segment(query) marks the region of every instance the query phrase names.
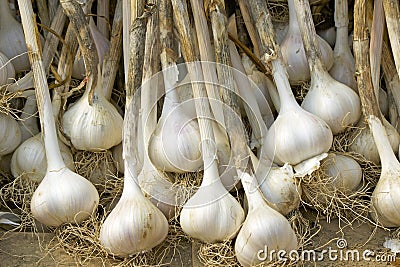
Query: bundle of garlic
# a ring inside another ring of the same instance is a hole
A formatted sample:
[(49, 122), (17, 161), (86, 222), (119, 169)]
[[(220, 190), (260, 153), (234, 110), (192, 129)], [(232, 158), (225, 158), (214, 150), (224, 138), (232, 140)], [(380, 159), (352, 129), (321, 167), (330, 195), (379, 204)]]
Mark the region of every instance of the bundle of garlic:
[[(122, 195), (116, 206), (108, 216), (101, 227), (99, 239), (102, 245), (112, 254), (125, 257), (133, 254), (148, 250), (156, 246), (164, 240), (168, 232), (168, 222), (163, 214), (149, 199), (145, 197), (139, 186), (137, 165), (138, 163), (138, 147), (135, 143), (138, 138), (138, 123), (142, 119), (139, 115), (139, 101), (141, 100), (140, 93), (136, 91), (139, 86), (136, 82), (142, 79), (128, 79), (127, 90), (127, 105), (125, 111), (124, 128), (123, 154), (125, 171), (124, 186)], [(136, 20), (134, 25), (143, 32), (144, 31), (148, 15)], [(150, 60), (154, 55), (152, 54), (154, 47), (150, 46), (147, 50), (147, 59)], [(154, 30), (154, 26), (156, 19), (152, 18), (148, 23), (149, 28)], [(130, 71), (132, 68), (132, 60), (128, 67)], [(133, 52), (130, 57), (136, 56)], [(151, 30), (149, 34), (153, 37)], [(150, 69), (150, 74), (154, 64)], [(145, 89), (149, 90), (149, 86)]]
[(0, 6), (3, 6), (0, 10), (0, 52), (4, 54), (11, 62), (16, 72), (19, 72), (30, 69), (30, 65), (28, 57), (26, 43), (25, 44), (24, 34), (20, 23), (15, 19), (10, 10), (8, 0), (0, 0)]
[(46, 76), (39, 48), (38, 40), (35, 35), (37, 32), (36, 24), (31, 1), (19, 0), (18, 2), (20, 9), (23, 27), (27, 46), (30, 47), (29, 55), (34, 75), (34, 81), (39, 110), (42, 131), (45, 147), (47, 163), (47, 170), (45, 176), (33, 194), (30, 205), (33, 216), (42, 223), (49, 226), (58, 226), (64, 223), (78, 223), (88, 218), (96, 210), (99, 200), (99, 196), (95, 188), (89, 181), (73, 172), (67, 168), (62, 158), (59, 147), (57, 137)]
[[(288, 0), (289, 12), (289, 27), (285, 38), (281, 44), (281, 48), (283, 60), (287, 66), (287, 70), (289, 77), (290, 84), (295, 85), (308, 81), (313, 73), (313, 70), (310, 71), (306, 56), (307, 52), (304, 48), (304, 40), (301, 33), (301, 23), (303, 19), (299, 15), (296, 11), (294, 0)], [(332, 66), (334, 61), (333, 52), (331, 48), (327, 42), (317, 35), (315, 35), (315, 44), (321, 52), (321, 59), (322, 63), (328, 71)]]
[(315, 30), (312, 19), (310, 7), (308, 1), (300, 0), (293, 0), (294, 2), (299, 26), (311, 73), (311, 83), (309, 91), (304, 99), (302, 103), (302, 107), (325, 121), (330, 127), (334, 135), (345, 131), (350, 126), (358, 122), (361, 112), (360, 100), (357, 94), (349, 87), (333, 79), (329, 74), (322, 61), (321, 52), (318, 46), (317, 36)]
[(361, 0), (355, 0), (355, 11), (354, 18), (355, 22), (359, 27), (355, 28), (354, 33), (354, 51), (356, 62), (356, 66), (359, 73), (357, 80), (360, 95), (363, 107), (364, 114), (373, 135), (374, 140), (377, 146), (382, 166), (380, 178), (372, 194), (371, 200), (372, 204), (371, 210), (373, 219), (385, 227), (396, 227), (400, 226), (400, 215), (399, 211), (400, 203), (398, 200), (397, 193), (400, 188), (399, 178), (400, 176), (400, 164), (392, 150), (391, 146), (381, 119), (382, 115), (378, 107), (374, 90), (371, 70), (369, 56), (369, 43), (368, 32), (366, 22), (366, 8), (365, 1)]

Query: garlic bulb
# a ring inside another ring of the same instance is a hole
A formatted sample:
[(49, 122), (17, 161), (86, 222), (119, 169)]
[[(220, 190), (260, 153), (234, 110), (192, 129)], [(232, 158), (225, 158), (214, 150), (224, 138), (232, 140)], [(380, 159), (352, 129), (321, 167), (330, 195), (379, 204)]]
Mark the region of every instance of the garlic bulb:
[[(380, 159), (377, 147), (373, 139), (372, 133), (369, 128), (366, 124), (364, 120), (360, 120), (357, 126), (358, 130), (355, 130), (351, 138), (351, 143), (349, 147), (349, 151), (353, 151), (362, 155), (366, 158), (366, 160), (374, 162), (376, 164), (380, 164)], [(385, 128), (390, 144), (394, 152), (397, 153), (399, 150), (400, 136), (396, 129), (383, 117), (383, 124)]]
[(372, 115), (368, 116), (368, 123), (370, 127), (380, 155), (382, 168), (380, 178), (372, 194), (372, 206), (373, 204), (372, 214), (375, 220), (386, 227), (396, 227), (400, 226), (400, 200), (398, 197), (398, 190), (400, 190), (400, 185), (399, 181), (400, 173), (400, 164), (392, 150), (383, 125), (379, 119)]
[(163, 171), (180, 173), (198, 171), (202, 165), (201, 153), (199, 149), (200, 139), (200, 132), (196, 117), (189, 117), (185, 112), (185, 103), (181, 104), (174, 87), (178, 78), (177, 76), (179, 72), (175, 70), (176, 66), (164, 70), (164, 75), (168, 80), (164, 80), (166, 91), (162, 113), (157, 125), (149, 141), (149, 145), (148, 149), (150, 158), (155, 167)]
[(21, 120), (19, 121), (18, 122), (20, 126), (21, 130), (22, 142), (23, 142), (29, 138), (39, 133), (39, 131), (37, 119), (36, 115), (37, 109), (37, 105), (36, 98), (34, 93), (32, 93), (32, 95), (27, 96), (25, 104), (21, 114)]
[[(288, 253), (293, 250), (297, 249), (298, 243), (297, 238), (287, 219), (277, 211), (268, 206), (257, 187), (257, 182), (254, 177), (246, 173), (240, 174), (242, 183), (248, 200), (249, 210), (245, 221), (236, 239), (235, 246), (235, 251), (237, 259), (242, 266), (253, 266), (265, 261), (267, 262), (272, 260), (269, 256), (272, 250), (278, 251), (283, 250)], [(260, 256), (260, 251), (263, 251), (266, 258), (263, 261)]]
[(0, 0), (0, 6), (2, 7), (0, 10), (0, 50), (11, 62), (16, 72), (18, 72), (30, 69), (30, 65), (28, 57), (24, 34), (22, 28), (21, 24), (14, 18), (9, 7), (8, 0)]
[(361, 105), (359, 96), (349, 87), (333, 79), (325, 69), (318, 42), (317, 42), (315, 29), (312, 21), (311, 12), (308, 2), (299, 2), (299, 0), (290, 0), (295, 2), (295, 7), (301, 33), (311, 73), (311, 82), (309, 91), (304, 99), (301, 106), (306, 110), (324, 120), (330, 127), (334, 135), (338, 134), (345, 131), (347, 127), (357, 123), (361, 115)]
[(273, 204), (273, 208), (282, 214), (285, 215), (298, 208), (300, 203), (300, 197), (302, 192), (299, 184), (296, 184), (293, 169), (290, 165), (286, 164), (282, 167), (271, 167), (262, 160), (260, 161), (251, 153), (252, 162), (255, 169), (255, 176), (258, 182), (261, 192), (269, 203)]
[[(104, 247), (111, 253), (115, 255), (124, 257), (136, 253), (148, 250), (160, 244), (166, 237), (168, 233), (168, 222), (162, 212), (158, 209), (144, 196), (139, 187), (136, 180), (135, 175), (132, 171), (126, 168), (124, 172), (125, 173), (123, 194), (117, 204), (108, 216), (101, 227), (99, 240)], [(125, 165), (129, 163), (125, 162)]]
[(335, 0), (335, 26), (337, 27), (336, 34), (336, 42), (334, 50), (334, 63), (332, 67), (329, 71), (330, 75), (336, 80), (346, 85), (356, 91), (357, 91), (357, 84), (355, 78), (355, 60), (351, 52), (350, 47), (348, 44), (348, 4), (347, 0)]
[(34, 193), (31, 202), (31, 210), (34, 217), (42, 223), (48, 226), (59, 226), (64, 223), (79, 223), (90, 216), (97, 207), (99, 200), (99, 196), (94, 186), (87, 180), (65, 167), (57, 170), (48, 168), (45, 176)]
[[(340, 190), (346, 192), (350, 192), (356, 190), (360, 184), (362, 177), (362, 170), (360, 165), (353, 159), (347, 156), (333, 153), (329, 153), (328, 157), (323, 161), (321, 168), (330, 178), (331, 176), (332, 187)], [(324, 186), (330, 186), (329, 184)]]
[(317, 31), (317, 34), (322, 38), (332, 47), (334, 47), (336, 43), (337, 37), (335, 27), (329, 27), (329, 28), (322, 30)]
[[(285, 38), (282, 42), (281, 47), (282, 55), (285, 62), (287, 66), (287, 72), (289, 76), (289, 80), (291, 85), (297, 85), (307, 81), (310, 79), (310, 71), (308, 65), (303, 43), (298, 23), (298, 19), (296, 14), (293, 0), (288, 0), (289, 10), (289, 28)], [(321, 51), (323, 65), (329, 70), (332, 67), (334, 59), (333, 58), (333, 52), (329, 44), (324, 40), (321, 37), (317, 36), (318, 44)]]
[[(14, 152), (11, 161), (11, 171), (14, 177), (18, 177), (22, 175), (27, 178), (33, 181), (38, 182), (42, 181), (43, 177), (46, 175), (47, 163), (45, 156), (45, 152), (44, 143), (41, 134), (38, 134), (28, 139), (21, 144)], [(74, 170), (74, 163), (71, 151), (66, 145), (59, 141), (60, 151), (63, 159), (66, 165), (70, 170)]]
[[(92, 35), (94, 43), (95, 43), (99, 59), (100, 66), (102, 66), (102, 64), (104, 57), (108, 50), (110, 45), (108, 39), (104, 37), (102, 33), (98, 30), (97, 26), (96, 26), (92, 17), (90, 17), (89, 22), (89, 29)], [(72, 77), (76, 79), (83, 79), (85, 76), (85, 67), (83, 57), (79, 56), (76, 56), (73, 64), (72, 71)], [(81, 51), (76, 52), (79, 54), (80, 52)]]
[(69, 137), (73, 145), (77, 149), (90, 151), (94, 152), (108, 149), (120, 143), (122, 139), (122, 127), (123, 119), (114, 106), (108, 101), (104, 97), (101, 87), (101, 74), (100, 71), (98, 76), (99, 80), (96, 86), (93, 98), (93, 102), (90, 106), (88, 99), (91, 83), (87, 84), (86, 90), (82, 97), (65, 112), (62, 119), (62, 125), (64, 133)]
[(4, 114), (0, 112), (0, 157), (4, 155), (6, 155), (14, 151), (18, 146), (21, 142), (21, 131), (19, 126), (17, 122), (9, 115)]
[(279, 94), (281, 106), (279, 114), (269, 130), (265, 138), (265, 150), (267, 154), (275, 163), (280, 164), (288, 163), (292, 165), (295, 165), (305, 160), (326, 152), (330, 149), (333, 140), (333, 136), (329, 127), (323, 120), (301, 108), (297, 103), (290, 88), (283, 66), (278, 62), (273, 61), (274, 73), (274, 78)]
[(15, 71), (14, 67), (7, 57), (2, 53), (0, 51), (0, 87), (6, 84), (8, 84), (12, 83), (14, 78), (15, 78)]
[(235, 237), (244, 219), (244, 212), (241, 206), (233, 196), (227, 192), (221, 182), (215, 162), (210, 165), (205, 167), (202, 184), (196, 193), (186, 202), (181, 211), (180, 218), (180, 224), (184, 232), (190, 236), (199, 240), (210, 243), (223, 241), (231, 239)]

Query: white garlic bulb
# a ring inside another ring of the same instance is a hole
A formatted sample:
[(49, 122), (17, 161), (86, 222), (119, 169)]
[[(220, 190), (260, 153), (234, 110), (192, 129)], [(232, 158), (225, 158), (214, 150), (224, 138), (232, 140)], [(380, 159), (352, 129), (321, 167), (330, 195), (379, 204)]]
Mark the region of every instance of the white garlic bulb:
[[(357, 124), (357, 128), (354, 132), (350, 143), (349, 150), (360, 154), (364, 156), (366, 160), (374, 162), (376, 164), (380, 164), (380, 159), (377, 146), (376, 145), (373, 138), (372, 133), (369, 128), (366, 124), (364, 120), (359, 120), (361, 121)], [(383, 117), (383, 124), (385, 128), (390, 144), (394, 152), (397, 153), (399, 150), (400, 136), (396, 129)]]
[[(89, 29), (92, 35), (94, 43), (95, 43), (99, 59), (100, 66), (102, 66), (102, 63), (105, 56), (109, 48), (109, 40), (103, 36), (103, 35), (98, 29), (94, 22), (93, 18), (91, 17), (90, 16), (89, 23)], [(72, 77), (76, 79), (83, 79), (85, 76), (85, 68), (84, 61), (82, 56), (76, 56), (73, 64), (72, 71)], [(78, 54), (81, 52), (79, 51), (76, 53)]]
[[(362, 175), (362, 170), (360, 165), (353, 159), (347, 156), (339, 154), (333, 153), (329, 153), (328, 157), (324, 159), (321, 168), (328, 176), (331, 180), (331, 186), (344, 192), (351, 192), (356, 190), (361, 183)], [(330, 186), (329, 184), (325, 186)]]
[[(303, 44), (303, 42), (298, 23), (293, 0), (288, 0), (289, 10), (289, 28), (285, 38), (282, 42), (281, 48), (283, 59), (287, 66), (287, 72), (289, 76), (289, 80), (291, 85), (297, 85), (307, 81), (310, 79), (310, 72)], [(334, 61), (333, 56), (333, 52), (329, 44), (324, 40), (321, 37), (317, 36), (318, 43), (321, 50), (322, 60), (323, 64), (329, 70), (332, 66)]]
[(392, 150), (386, 134), (385, 128), (379, 119), (374, 116), (370, 115), (367, 119), (377, 146), (381, 160), (381, 166), (382, 166), (380, 178), (372, 194), (371, 201), (372, 199), (372, 217), (381, 224), (386, 227), (400, 227), (400, 198), (397, 196), (400, 189), (400, 164)]
[(77, 149), (95, 152), (108, 149), (120, 143), (122, 139), (122, 125), (123, 121), (122, 117), (117, 110), (104, 96), (101, 87), (101, 74), (99, 71), (99, 80), (96, 86), (93, 98), (93, 102), (90, 106), (88, 99), (90, 83), (87, 84), (86, 90), (82, 97), (65, 112), (62, 119), (62, 125), (64, 133), (69, 137), (73, 145)]
[[(168, 221), (159, 209), (156, 208), (142, 193), (136, 181), (135, 176), (130, 169), (125, 169), (124, 187), (122, 195), (120, 199), (115, 207), (108, 216), (101, 227), (99, 239), (102, 245), (112, 254), (125, 257), (133, 254), (151, 249), (162, 242), (166, 237), (168, 233)], [(128, 164), (125, 160), (125, 165)]]
[(18, 146), (21, 142), (21, 131), (19, 126), (16, 120), (15, 120), (9, 115), (4, 114), (0, 112), (0, 157), (4, 155), (6, 155), (14, 151)]
[(273, 260), (269, 256), (269, 252), (273, 250), (277, 251), (282, 250), (289, 252), (297, 249), (298, 243), (296, 235), (286, 218), (278, 212), (268, 206), (257, 187), (257, 182), (254, 177), (246, 173), (241, 173), (241, 180), (248, 200), (249, 210), (245, 221), (236, 239), (235, 246), (235, 250), (236, 256), (240, 264), (245, 267), (256, 265), (264, 261), (259, 256), (262, 250), (266, 256), (265, 262)]
[(300, 203), (300, 198), (302, 191), (300, 185), (296, 184), (293, 169), (290, 165), (286, 164), (282, 167), (272, 167), (263, 160), (260, 161), (251, 153), (252, 162), (255, 169), (255, 176), (260, 187), (261, 192), (269, 203), (273, 204), (273, 208), (282, 214), (285, 215), (298, 208)]
[(244, 218), (244, 211), (236, 199), (226, 191), (220, 180), (215, 162), (205, 167), (202, 184), (198, 190), (185, 204), (181, 210), (180, 219), (180, 224), (184, 232), (190, 236), (199, 240), (210, 243), (228, 240), (234, 238), (239, 230)]
[(30, 69), (30, 64), (27, 52), (27, 49), (24, 35), (21, 23), (18, 22), (11, 13), (11, 11), (9, 7), (8, 0), (0, 0), (0, 18), (0, 50), (11, 62), (14, 67), (15, 71), (18, 72)]
[(315, 68), (311, 75), (312, 76), (311, 81), (310, 89), (302, 103), (302, 107), (306, 110), (324, 120), (330, 127), (334, 135), (338, 134), (345, 131), (347, 127), (357, 123), (361, 115), (361, 105), (359, 96), (349, 87), (335, 80), (318, 63), (315, 64), (320, 66)]
[(279, 93), (281, 106), (279, 114), (266, 135), (264, 145), (267, 156), (278, 164), (288, 163), (292, 165), (295, 165), (303, 161), (326, 152), (330, 149), (333, 139), (332, 132), (327, 124), (323, 120), (301, 108), (297, 103), (290, 88), (285, 72), (282, 66), (279, 62), (272, 62), (275, 69), (274, 79)]
[(64, 223), (79, 223), (88, 218), (96, 209), (99, 202), (99, 196), (94, 186), (87, 180), (64, 166), (62, 169), (56, 169), (48, 168), (45, 176), (34, 193), (31, 200), (31, 210), (35, 219), (48, 226), (59, 226)]
[[(27, 178), (31, 180), (36, 182), (40, 182), (44, 177), (46, 175), (47, 163), (45, 156), (45, 152), (44, 143), (41, 134), (32, 137), (23, 142), (14, 152), (11, 161), (11, 171), (14, 177), (18, 177), (22, 175)], [(66, 145), (59, 141), (58, 143), (60, 148), (61, 155), (66, 165), (69, 169), (74, 170), (74, 163), (71, 151)]]
[(15, 78), (15, 72), (14, 67), (7, 57), (7, 56), (0, 52), (0, 87), (6, 84), (8, 84), (12, 83), (14, 78)]
[(200, 132), (196, 117), (190, 117), (185, 111), (185, 103), (180, 103), (174, 86), (176, 80), (172, 76), (170, 84), (166, 83), (166, 92), (164, 100), (164, 104), (161, 116), (151, 137), (150, 137), (148, 149), (150, 158), (155, 167), (163, 171), (180, 173), (187, 172), (191, 172), (199, 170), (203, 166), (200, 149)]

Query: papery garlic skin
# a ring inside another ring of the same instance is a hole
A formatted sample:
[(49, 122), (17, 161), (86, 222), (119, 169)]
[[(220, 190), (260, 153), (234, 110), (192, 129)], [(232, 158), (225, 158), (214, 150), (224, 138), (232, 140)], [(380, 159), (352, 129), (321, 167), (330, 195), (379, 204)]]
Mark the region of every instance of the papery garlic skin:
[[(249, 205), (249, 210), (245, 221), (236, 239), (235, 246), (235, 251), (237, 259), (242, 266), (253, 266), (264, 261), (268, 262), (272, 260), (269, 256), (272, 250), (278, 251), (283, 250), (287, 252), (297, 249), (297, 238), (294, 232), (286, 218), (278, 212), (268, 206), (266, 202), (262, 199), (261, 192), (255, 187), (250, 187), (250, 185), (242, 185), (245, 189)], [(242, 173), (242, 183), (256, 183), (255, 179), (246, 173)], [(264, 250), (266, 257), (263, 261), (259, 256), (259, 252)], [(265, 251), (266, 247), (268, 251)]]
[(14, 120), (11, 116), (4, 114), (0, 112), (0, 157), (4, 155), (6, 155), (14, 151), (18, 146), (21, 142), (21, 131), (19, 126), (16, 120)]
[[(42, 139), (41, 134), (39, 134), (28, 139), (21, 144), (14, 152), (11, 161), (11, 172), (15, 178), (23, 175), (24, 177), (36, 182), (40, 182), (46, 174), (47, 166), (44, 144)], [(70, 149), (66, 145), (59, 141), (59, 145), (61, 154), (64, 161), (66, 165), (70, 170), (74, 170), (74, 161)]]
[[(376, 164), (380, 164), (380, 159), (377, 147), (373, 139), (372, 133), (366, 124), (364, 119), (357, 124), (357, 128), (359, 128), (362, 130), (356, 130), (351, 140), (351, 143), (349, 147), (349, 151), (353, 151), (362, 155), (366, 158), (366, 160), (374, 162)], [(386, 133), (388, 137), (389, 141), (394, 153), (398, 153), (399, 149), (400, 140), (400, 136), (396, 129), (385, 119), (383, 119), (383, 124), (385, 127)]]
[(91, 107), (89, 104), (86, 92), (85, 94), (64, 113), (62, 120), (62, 125), (64, 133), (69, 137), (73, 145), (77, 149), (90, 151), (94, 152), (106, 150), (120, 143), (122, 139), (122, 129), (123, 119), (114, 106), (106, 100), (102, 93), (95, 93)]
[(263, 172), (263, 174), (256, 172), (256, 177), (260, 186), (260, 189), (264, 196), (270, 203), (274, 204), (273, 208), (282, 214), (285, 215), (298, 208), (300, 203), (300, 198), (302, 191), (300, 185), (296, 183), (293, 170), (291, 166), (286, 164), (282, 167), (272, 167), (268, 173)]
[(348, 126), (351, 126), (358, 122), (361, 115), (361, 104), (359, 96), (351, 89), (347, 86), (334, 80), (326, 71), (318, 71), (317, 73), (313, 73), (311, 82), (310, 89), (303, 101), (301, 106), (306, 110), (324, 120), (330, 127), (334, 135), (344, 132)]
[[(289, 28), (285, 38), (282, 42), (281, 46), (281, 50), (283, 59), (287, 66), (287, 72), (289, 76), (289, 81), (291, 85), (298, 85), (309, 80), (311, 76), (308, 63), (305, 52), (301, 34), (299, 28), (293, 0), (288, 0), (289, 10)], [(332, 66), (334, 61), (333, 52), (329, 44), (324, 40), (321, 37), (317, 36), (321, 52), (322, 58), (322, 62), (328, 71)]]
[[(124, 257), (137, 253), (151, 249), (161, 243), (166, 237), (168, 233), (168, 221), (159, 209), (157, 209), (139, 190), (124, 190), (123, 194), (115, 207), (108, 216), (101, 227), (99, 239), (101, 243), (111, 254)], [(132, 179), (130, 176), (128, 179)]]
[[(92, 16), (89, 21), (89, 28), (93, 38), (93, 40), (96, 46), (97, 51), (99, 58), (99, 63), (102, 67), (102, 63), (105, 56), (110, 46), (109, 41), (107, 38), (105, 38), (94, 23)], [(83, 79), (85, 76), (85, 68), (84, 61), (82, 56), (79, 57), (77, 56), (74, 61), (72, 69), (72, 77), (76, 79)], [(79, 55), (80, 51), (78, 51)]]
[(30, 64), (27, 52), (27, 49), (25, 41), (25, 37), (23, 32), (22, 25), (15, 19), (11, 13), (8, 2), (7, 0), (1, 0), (0, 3), (1, 8), (0, 9), (0, 51), (9, 59), (10, 59), (16, 72), (18, 72), (30, 69)]
[(15, 78), (15, 71), (14, 67), (7, 57), (2, 53), (0, 51), (0, 87), (6, 84), (8, 84), (12, 83), (14, 78)]
[(265, 148), (268, 153), (273, 153), (273, 161), (278, 164), (288, 163), (292, 165), (295, 165), (305, 160), (328, 151), (330, 149), (333, 139), (332, 133), (328, 125), (321, 119), (314, 115), (299, 108), (294, 108), (280, 113), (268, 132), (265, 139)]
[(99, 200), (99, 196), (94, 186), (87, 180), (65, 167), (58, 170), (48, 170), (45, 176), (32, 196), (31, 205), (31, 210), (35, 219), (48, 226), (59, 226), (65, 223), (79, 223), (91, 216), (97, 207)]
[(360, 184), (362, 179), (362, 170), (360, 165), (354, 159), (347, 156), (333, 153), (330, 153), (323, 163), (321, 167), (324, 172), (331, 178), (332, 186), (344, 192), (351, 192), (356, 190)]
[(220, 178), (214, 176), (218, 172), (214, 163), (205, 170), (202, 184), (198, 190), (187, 202), (182, 208), (180, 216), (180, 225), (185, 233), (192, 237), (208, 243), (219, 242), (234, 238), (239, 230), (245, 216), (243, 209), (234, 197), (228, 193), (220, 181), (216, 181)]

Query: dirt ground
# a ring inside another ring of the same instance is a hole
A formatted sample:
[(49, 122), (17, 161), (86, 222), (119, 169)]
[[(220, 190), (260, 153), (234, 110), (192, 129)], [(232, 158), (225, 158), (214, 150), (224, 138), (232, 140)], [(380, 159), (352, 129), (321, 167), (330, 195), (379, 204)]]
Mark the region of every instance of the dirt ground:
[[(323, 260), (308, 261), (302, 262), (302, 266), (358, 266), (362, 267), (367, 266), (400, 266), (400, 258), (396, 263), (391, 253), (383, 245), (385, 238), (389, 236), (389, 232), (382, 229), (375, 228), (372, 224), (365, 223), (348, 227), (341, 228), (337, 219), (332, 220), (329, 224), (320, 218), (319, 223), (321, 228), (317, 235), (312, 238), (312, 242), (305, 248), (308, 250), (315, 250), (316, 256), (322, 257), (321, 254), (325, 249)], [(0, 241), (0, 267), (51, 266), (79, 266), (73, 259), (60, 249), (56, 249), (52, 251), (48, 251), (44, 248), (52, 237), (51, 233), (36, 235), (30, 233), (12, 233), (4, 236)], [(196, 254), (198, 247), (197, 243), (182, 242), (179, 252), (171, 256), (171, 262), (168, 266), (197, 267), (204, 266), (199, 260)], [(311, 221), (315, 219), (316, 213), (308, 211), (304, 216)], [(86, 266), (103, 266), (99, 261), (93, 261)], [(304, 254), (306, 260), (308, 255), (312, 256), (312, 254)], [(375, 255), (380, 255), (378, 259)], [(329, 250), (331, 253), (329, 257)]]

